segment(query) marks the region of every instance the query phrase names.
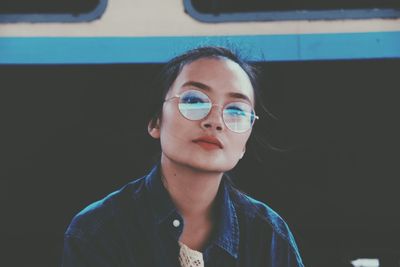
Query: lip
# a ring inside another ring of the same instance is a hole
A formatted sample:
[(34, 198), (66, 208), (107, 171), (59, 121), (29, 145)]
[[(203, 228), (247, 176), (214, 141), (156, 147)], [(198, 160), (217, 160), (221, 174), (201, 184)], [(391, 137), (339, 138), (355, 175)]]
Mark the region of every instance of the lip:
[(223, 149), (223, 145), (221, 141), (217, 138), (212, 136), (203, 136), (194, 140), (193, 141), (193, 142), (200, 145), (204, 148), (209, 150), (212, 149)]

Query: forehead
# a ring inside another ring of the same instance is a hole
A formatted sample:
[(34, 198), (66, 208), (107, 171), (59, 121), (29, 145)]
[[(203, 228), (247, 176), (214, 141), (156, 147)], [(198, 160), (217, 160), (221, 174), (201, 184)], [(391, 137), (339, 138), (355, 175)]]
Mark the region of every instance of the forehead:
[(185, 89), (183, 85), (189, 81), (202, 83), (210, 87), (210, 95), (219, 96), (235, 93), (245, 95), (254, 103), (254, 90), (247, 74), (237, 63), (228, 59), (220, 58), (202, 58), (185, 65), (180, 72), (171, 88), (172, 94), (176, 94)]

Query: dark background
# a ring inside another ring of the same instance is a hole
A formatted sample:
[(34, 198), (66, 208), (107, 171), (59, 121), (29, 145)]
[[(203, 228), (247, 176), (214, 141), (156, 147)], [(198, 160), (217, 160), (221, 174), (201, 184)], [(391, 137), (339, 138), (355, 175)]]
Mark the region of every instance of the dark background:
[[(267, 203), (286, 219), (294, 233), (306, 265), (311, 267), (349, 266), (350, 260), (362, 257), (380, 258), (382, 266), (397, 266), (400, 259), (400, 217), (399, 210), (400, 196), (398, 187), (399, 171), (399, 109), (398, 99), (400, 60), (360, 60), (346, 61), (276, 62), (258, 64), (262, 69), (262, 87), (264, 103), (279, 120), (274, 120), (261, 113), (254, 130), (277, 149), (272, 149), (259, 145), (253, 150), (251, 145), (234, 173), (237, 186), (254, 197)], [(113, 65), (0, 65), (1, 97), (1, 156), (0, 185), (1, 225), (0, 230), (1, 266), (59, 266), (62, 253), (63, 234), (73, 216), (84, 207), (147, 172), (153, 164), (159, 145), (147, 135), (144, 110), (149, 102), (152, 88), (151, 83), (161, 66), (157, 64), (123, 64)]]

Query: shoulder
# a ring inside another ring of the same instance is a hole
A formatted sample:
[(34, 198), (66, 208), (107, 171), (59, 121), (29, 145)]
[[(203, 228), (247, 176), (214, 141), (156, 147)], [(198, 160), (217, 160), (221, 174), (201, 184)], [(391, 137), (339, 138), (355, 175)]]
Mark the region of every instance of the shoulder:
[(255, 199), (244, 193), (233, 189), (234, 199), (235, 204), (238, 210), (247, 217), (250, 221), (259, 223), (270, 229), (273, 233), (275, 239), (279, 239), (282, 242), (287, 244), (295, 255), (300, 258), (297, 245), (289, 227), (285, 220), (275, 211), (271, 207), (264, 203)]
[(142, 189), (144, 182), (144, 177), (142, 177), (129, 183), (120, 189), (89, 205), (75, 215), (66, 231), (65, 236), (71, 236), (84, 240), (97, 235), (111, 227), (115, 222), (117, 220), (124, 216), (125, 212), (130, 206), (134, 205), (134, 203), (140, 196), (143, 190)]
[(288, 239), (288, 234), (290, 231), (287, 224), (284, 220), (279, 214), (266, 204), (262, 202), (251, 197), (243, 192), (238, 191), (232, 193), (236, 195), (234, 199), (236, 203), (235, 203), (239, 210), (243, 213), (249, 218), (253, 220), (260, 220), (267, 224), (275, 231), (283, 237), (283, 238)]

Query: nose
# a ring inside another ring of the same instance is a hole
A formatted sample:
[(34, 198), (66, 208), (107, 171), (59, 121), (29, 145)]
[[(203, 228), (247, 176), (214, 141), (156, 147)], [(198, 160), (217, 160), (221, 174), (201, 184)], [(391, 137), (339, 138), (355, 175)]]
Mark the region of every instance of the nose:
[(215, 104), (211, 107), (211, 109), (209, 113), (201, 122), (201, 124), (202, 128), (207, 129), (214, 129), (218, 131), (222, 131), (223, 130), (225, 126), (223, 121), (221, 108), (219, 105)]

